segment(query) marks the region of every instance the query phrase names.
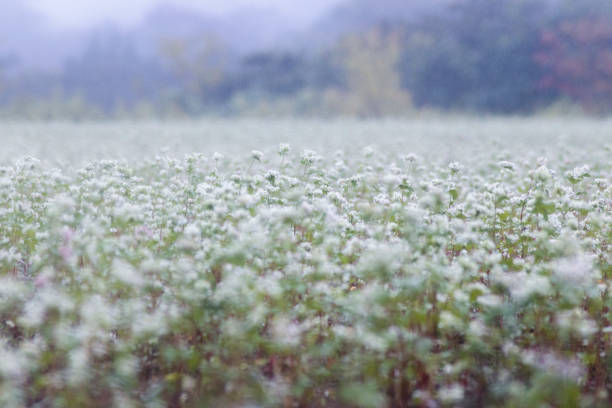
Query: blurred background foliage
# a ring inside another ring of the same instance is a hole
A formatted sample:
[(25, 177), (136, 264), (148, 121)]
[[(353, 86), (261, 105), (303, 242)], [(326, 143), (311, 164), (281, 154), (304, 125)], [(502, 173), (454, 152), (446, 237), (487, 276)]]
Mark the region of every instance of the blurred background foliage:
[[(109, 25), (53, 38), (38, 32), (15, 34), (19, 27), (9, 24), (17, 13), (22, 19), (29, 14), (19, 4), (8, 6), (0, 20), (0, 115), (6, 118), (83, 119), (159, 117), (165, 118), (216, 115), (350, 116), (363, 117), (409, 116), (426, 111), (502, 114), (555, 114), (580, 113), (603, 115), (612, 111), (612, 4), (606, 0), (444, 0), (440, 1), (348, 0), (324, 14), (306, 29), (291, 32), (279, 30), (274, 37), (269, 31), (275, 20), (254, 12), (235, 15), (220, 23), (192, 10), (170, 6), (158, 7), (138, 26), (127, 29)], [(35, 63), (23, 52), (29, 47)]]

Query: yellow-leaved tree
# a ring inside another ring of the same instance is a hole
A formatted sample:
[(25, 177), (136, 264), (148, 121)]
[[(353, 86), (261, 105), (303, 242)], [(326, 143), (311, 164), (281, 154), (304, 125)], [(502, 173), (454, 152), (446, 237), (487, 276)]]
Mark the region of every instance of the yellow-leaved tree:
[(337, 55), (344, 72), (344, 79), (345, 85), (343, 89), (329, 91), (327, 95), (328, 106), (339, 113), (352, 116), (367, 117), (401, 116), (411, 111), (413, 105), (409, 92), (402, 88), (398, 65), (401, 55), (401, 38), (398, 32), (381, 28), (374, 28), (364, 33), (347, 36), (339, 44)]

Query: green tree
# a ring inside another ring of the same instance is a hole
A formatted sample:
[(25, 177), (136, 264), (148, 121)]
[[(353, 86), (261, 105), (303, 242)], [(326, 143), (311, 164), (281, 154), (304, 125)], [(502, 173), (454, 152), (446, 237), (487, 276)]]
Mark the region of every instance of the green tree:
[(508, 113), (529, 111), (550, 97), (537, 87), (542, 70), (532, 59), (539, 46), (539, 29), (548, 21), (551, 10), (544, 2), (533, 0), (468, 0), (458, 3), (444, 13), (429, 19), (424, 23), (406, 28), (404, 56), (401, 64), (404, 83), (411, 91), (417, 105)]

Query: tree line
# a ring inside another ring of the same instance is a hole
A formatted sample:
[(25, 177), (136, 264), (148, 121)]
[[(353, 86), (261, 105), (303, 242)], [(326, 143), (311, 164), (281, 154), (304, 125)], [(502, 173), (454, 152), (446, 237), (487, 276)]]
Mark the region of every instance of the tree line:
[(571, 1), (567, 0), (463, 0), (413, 21), (381, 21), (352, 31), (320, 47), (262, 51), (248, 55), (237, 55), (223, 45), (223, 39), (206, 36), (167, 38), (160, 42), (154, 54), (143, 54), (131, 42), (129, 36), (107, 35), (94, 38), (81, 55), (66, 62), (59, 73), (36, 72), (0, 76), (0, 110), (6, 114), (89, 117), (164, 115), (239, 114), (344, 115), (366, 117), (399, 116), (423, 110), (504, 114), (530, 114), (557, 107), (569, 106), (592, 114), (608, 114), (612, 109), (612, 5), (602, 0)]

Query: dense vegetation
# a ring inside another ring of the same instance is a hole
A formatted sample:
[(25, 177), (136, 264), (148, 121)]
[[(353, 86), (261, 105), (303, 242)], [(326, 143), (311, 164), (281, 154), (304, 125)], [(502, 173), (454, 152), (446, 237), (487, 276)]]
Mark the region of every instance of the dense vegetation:
[(162, 15), (139, 32), (99, 32), (82, 52), (66, 61), (58, 72), (19, 72), (8, 59), (0, 57), (0, 104), (5, 115), (38, 117), (175, 116), (207, 114), (264, 114), (377, 116), (404, 115), (423, 109), (521, 114), (547, 110), (561, 112), (582, 110), (596, 114), (609, 112), (612, 107), (612, 64), (609, 50), (612, 39), (612, 8), (607, 0), (501, 0), (497, 1), (479, 0), (441, 1), (354, 0), (335, 10), (290, 43), (241, 52), (221, 34), (215, 35), (205, 31), (210, 23), (184, 12), (175, 17)]
[[(503, 123), (420, 125), (420, 134), (404, 124), (325, 124), (326, 133), (309, 140), (310, 124), (232, 124), (240, 136), (284, 137), (292, 143), (237, 150), (175, 157), (171, 147), (157, 157), (143, 156), (135, 128), (123, 127), (130, 140), (115, 146), (133, 156), (129, 161), (96, 160), (83, 165), (50, 166), (54, 154), (69, 154), (58, 141), (44, 146), (45, 160), (4, 158), (0, 176), (0, 403), (3, 407), (38, 406), (145, 407), (254, 406), (364, 407), (451, 406), (611, 406), (612, 340), (610, 281), (612, 270), (612, 184), (608, 125), (595, 124), (589, 137), (587, 127), (570, 123)], [(61, 128), (69, 141), (98, 128)], [(108, 138), (96, 145), (85, 141), (85, 154), (122, 137), (108, 132)], [(156, 137), (143, 127), (139, 136), (151, 143), (171, 132), (167, 127)], [(14, 124), (2, 130), (9, 136), (20, 130)], [(324, 150), (336, 139), (342, 150)], [(31, 137), (31, 128), (22, 127), (24, 137)], [(216, 123), (201, 127), (223, 131)], [(294, 147), (310, 145), (318, 151)]]

